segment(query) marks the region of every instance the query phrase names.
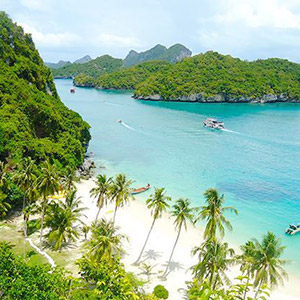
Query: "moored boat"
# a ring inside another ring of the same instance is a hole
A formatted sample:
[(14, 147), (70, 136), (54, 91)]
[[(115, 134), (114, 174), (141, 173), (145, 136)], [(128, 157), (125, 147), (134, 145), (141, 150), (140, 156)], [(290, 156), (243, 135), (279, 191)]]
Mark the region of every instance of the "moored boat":
[(286, 227), (285, 233), (289, 235), (294, 235), (299, 232), (300, 232), (300, 224), (296, 225), (292, 224), (291, 223), (287, 229)]
[(224, 129), (224, 122), (222, 122), (212, 118), (207, 118), (203, 123), (204, 127), (206, 127), (216, 129)]
[(148, 184), (144, 187), (143, 187), (135, 189), (132, 190), (131, 193), (133, 195), (141, 193), (147, 191), (151, 186), (152, 185)]
[(70, 93), (75, 93), (75, 88), (71, 88), (70, 91)]

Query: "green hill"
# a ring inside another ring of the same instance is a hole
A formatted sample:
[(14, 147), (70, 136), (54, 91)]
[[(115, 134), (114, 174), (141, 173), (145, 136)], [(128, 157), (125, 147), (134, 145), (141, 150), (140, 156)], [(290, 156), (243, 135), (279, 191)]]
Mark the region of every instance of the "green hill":
[(165, 69), (169, 67), (170, 63), (163, 61), (149, 61), (133, 67), (129, 68), (123, 68), (118, 71), (111, 73), (103, 75), (94, 80), (93, 78), (83, 74), (76, 76), (73, 83), (77, 86), (95, 86), (102, 89), (135, 89), (136, 85), (146, 80), (149, 76)]
[(300, 65), (283, 59), (275, 59), (259, 60), (251, 62), (241, 60), (227, 55), (225, 56), (215, 52), (210, 51), (203, 54), (197, 55), (175, 64), (155, 74), (136, 86), (134, 96), (140, 99), (186, 101), (217, 102), (251, 102), (299, 101), (300, 97)]
[(84, 74), (93, 77), (97, 77), (105, 73), (109, 73), (117, 70), (121, 68), (123, 64), (122, 59), (117, 59), (112, 57), (108, 55), (104, 55), (96, 58), (85, 63), (74, 63), (66, 65), (64, 67), (57, 69), (52, 69), (52, 73), (54, 77), (71, 77), (75, 76), (79, 74)]
[(50, 70), (45, 66), (29, 34), (25, 34), (22, 28), (13, 23), (4, 12), (0, 12), (0, 129), (0, 160), (2, 161), (8, 158), (17, 161), (23, 157), (30, 156), (39, 163), (48, 157), (59, 166), (68, 166), (74, 168), (82, 163), (87, 145), (90, 139), (89, 126), (78, 114), (64, 106), (58, 96)]
[(159, 44), (154, 47), (144, 52), (139, 53), (133, 50), (131, 50), (124, 60), (124, 67), (128, 67), (139, 64), (146, 61), (155, 60), (164, 60), (173, 63), (180, 61), (184, 58), (191, 56), (192, 52), (184, 46), (180, 44), (176, 44), (168, 48)]
[(71, 62), (69, 61), (65, 61), (61, 60), (56, 63), (46, 62), (45, 61), (45, 65), (48, 67), (52, 69), (56, 69), (61, 68), (67, 65), (71, 64)]

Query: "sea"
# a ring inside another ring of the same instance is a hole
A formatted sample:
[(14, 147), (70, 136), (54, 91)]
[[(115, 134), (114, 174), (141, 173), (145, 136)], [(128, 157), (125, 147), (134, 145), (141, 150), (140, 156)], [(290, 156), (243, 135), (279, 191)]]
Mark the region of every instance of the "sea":
[[(149, 183), (152, 187), (141, 199), (145, 199), (154, 191), (153, 187), (163, 187), (174, 201), (181, 197), (190, 199), (192, 205), (198, 207), (204, 205), (204, 191), (209, 188), (216, 188), (225, 198), (225, 205), (234, 206), (239, 212), (237, 216), (227, 213), (227, 217), (233, 225), (233, 232), (226, 232), (225, 239), (235, 245), (240, 245), (252, 238), (261, 239), (263, 234), (272, 231), (281, 239), (286, 248), (284, 258), (289, 259), (290, 263), (285, 269), (300, 277), (300, 234), (293, 236), (286, 236), (285, 229), (291, 223), (296, 224), (300, 223), (300, 104), (290, 103), (256, 104), (208, 103), (186, 103), (143, 101), (133, 99), (131, 91), (106, 91), (89, 88), (77, 88), (75, 93), (71, 95), (72, 80), (58, 78), (55, 83), (61, 99), (66, 106), (80, 114), (91, 126), (91, 139), (88, 151), (94, 154), (93, 159), (96, 163), (98, 172), (104, 172), (113, 177), (116, 173), (124, 173), (134, 180), (134, 187), (141, 187)], [(226, 130), (214, 130), (203, 127), (203, 121), (210, 116), (224, 122)]]

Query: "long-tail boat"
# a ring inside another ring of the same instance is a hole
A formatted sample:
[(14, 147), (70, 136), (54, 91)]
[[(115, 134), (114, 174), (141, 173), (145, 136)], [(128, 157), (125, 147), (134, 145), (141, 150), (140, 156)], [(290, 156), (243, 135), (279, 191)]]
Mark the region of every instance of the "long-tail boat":
[(133, 195), (141, 193), (147, 191), (151, 186), (152, 185), (148, 184), (144, 187), (143, 187), (135, 189), (132, 190), (131, 193)]

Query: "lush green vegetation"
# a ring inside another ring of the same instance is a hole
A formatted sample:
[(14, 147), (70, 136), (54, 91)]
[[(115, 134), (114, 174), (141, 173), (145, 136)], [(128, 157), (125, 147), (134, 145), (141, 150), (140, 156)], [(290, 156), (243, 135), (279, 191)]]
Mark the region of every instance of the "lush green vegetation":
[(106, 73), (110, 73), (119, 69), (122, 67), (123, 63), (122, 59), (117, 59), (112, 57), (108, 55), (105, 55), (98, 57), (85, 63), (74, 63), (66, 65), (61, 68), (56, 69), (52, 69), (52, 73), (54, 77), (72, 77), (80, 74), (84, 74), (95, 78), (101, 75)]
[(13, 162), (17, 163), (23, 157), (32, 157), (38, 164), (47, 158), (61, 168), (68, 166), (73, 169), (81, 164), (90, 138), (89, 125), (77, 114), (63, 105), (57, 94), (50, 70), (45, 66), (36, 49), (30, 35), (24, 34), (23, 29), (12, 22), (5, 13), (1, 11), (0, 16), (0, 139), (0, 160), (2, 161), (8, 158)]
[(240, 99), (240, 101), (251, 100), (261, 98), (265, 95), (281, 95), (290, 99), (300, 99), (300, 65), (281, 59), (275, 59), (259, 60), (251, 62), (241, 60), (227, 55), (225, 56), (215, 52), (210, 51), (203, 54), (197, 55), (171, 66), (167, 69), (152, 76), (137, 86), (135, 92), (136, 96), (142, 98), (148, 98), (153, 95), (160, 95), (162, 100), (185, 100), (192, 99), (200, 101), (230, 101)]
[[(152, 75), (158, 72), (162, 72), (170, 67), (170, 63), (163, 61), (152, 61), (150, 62), (145, 62), (133, 67), (129, 68), (123, 68), (118, 71), (114, 72), (110, 74), (106, 74), (101, 76), (96, 79), (94, 85), (100, 88), (105, 89), (134, 89), (139, 84), (144, 81)], [(76, 81), (78, 80), (76, 77)]]

